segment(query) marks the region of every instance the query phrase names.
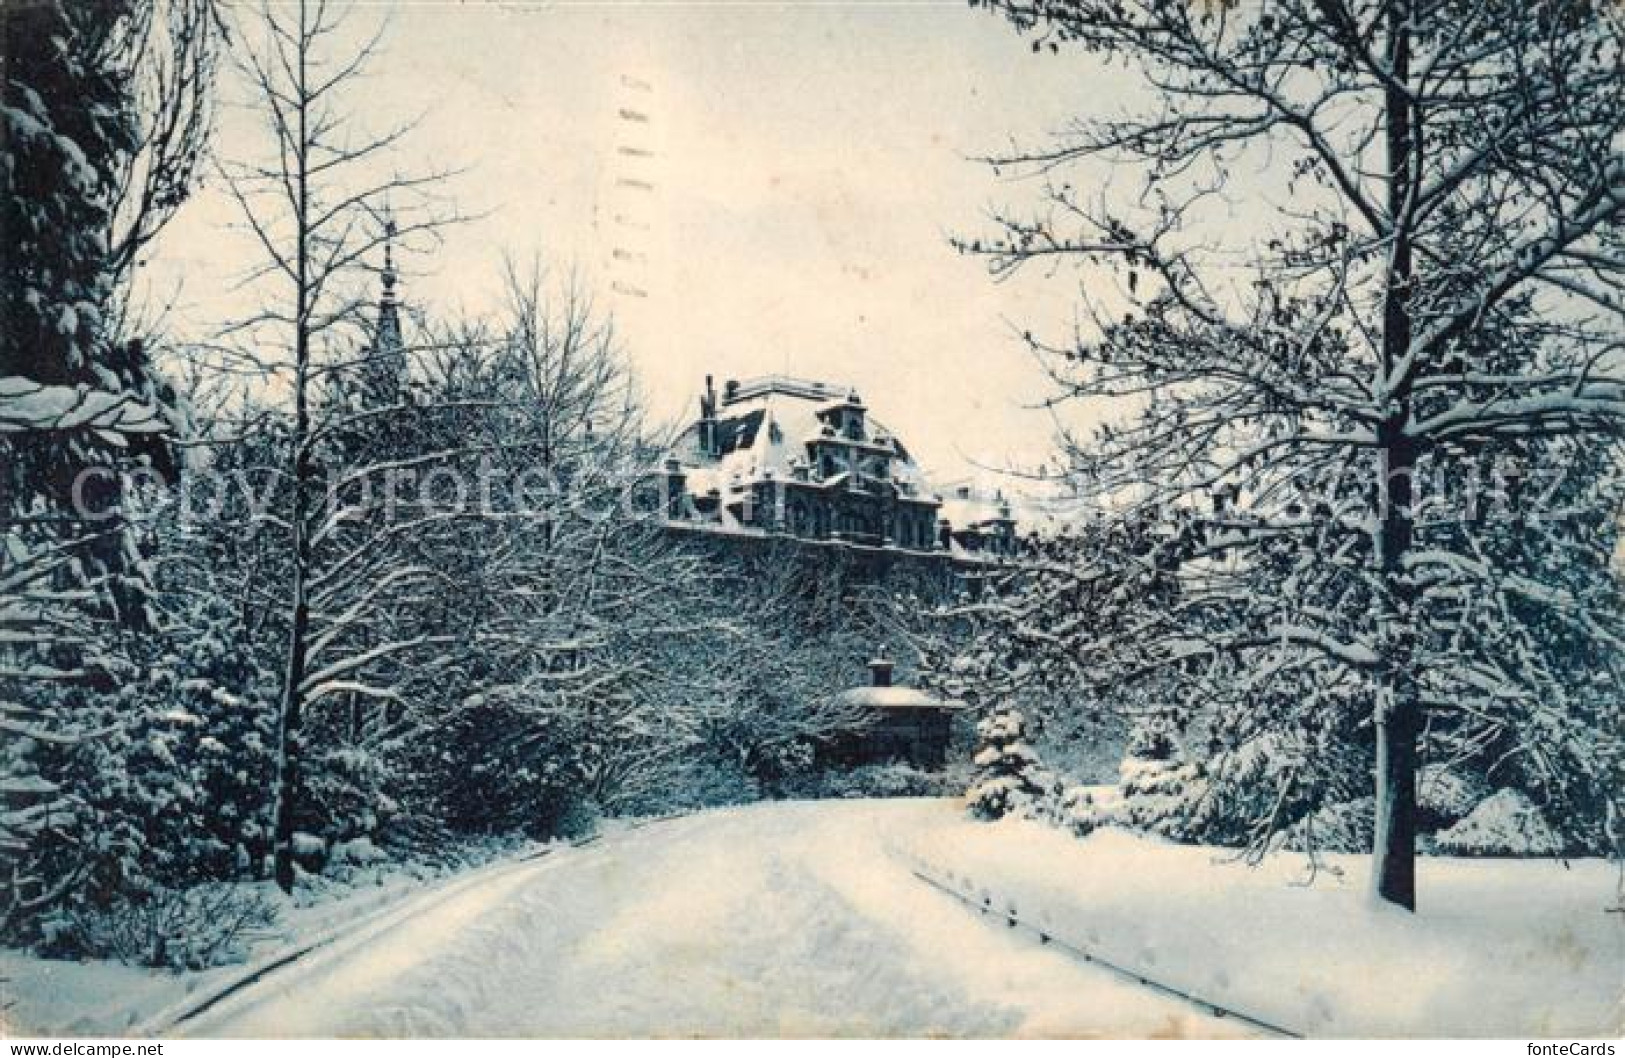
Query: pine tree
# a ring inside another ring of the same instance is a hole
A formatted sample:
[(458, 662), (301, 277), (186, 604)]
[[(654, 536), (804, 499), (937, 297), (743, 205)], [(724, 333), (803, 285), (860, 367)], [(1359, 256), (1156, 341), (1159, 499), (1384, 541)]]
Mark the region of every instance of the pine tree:
[(6, 737), (0, 837), (9, 875), (0, 889), (0, 933), (23, 941), (37, 938), (43, 914), (80, 888), (99, 856), (85, 762), (141, 722), (112, 691), (140, 672), (135, 636), (153, 627), (149, 577), (129, 521), (135, 495), (122, 476), (170, 477), (176, 469), (171, 439), (184, 425), (173, 391), (154, 368), (148, 343), (121, 335), (125, 282), (139, 252), (185, 198), (205, 139), (215, 25), (209, 0), (181, 0), (160, 6), (115, 0), (91, 4), (46, 0), (0, 9), (0, 228), (7, 246), (0, 258), (0, 576), (0, 730)]
[(1054, 793), (1052, 779), (1042, 766), (1035, 751), (1027, 740), (1026, 723), (1021, 714), (1013, 709), (997, 709), (977, 724), (978, 745), (973, 758), (976, 774), (967, 796), (970, 813), (979, 819), (992, 821), (1009, 816), (1020, 818), (1040, 818), (1048, 809), (1048, 802)]

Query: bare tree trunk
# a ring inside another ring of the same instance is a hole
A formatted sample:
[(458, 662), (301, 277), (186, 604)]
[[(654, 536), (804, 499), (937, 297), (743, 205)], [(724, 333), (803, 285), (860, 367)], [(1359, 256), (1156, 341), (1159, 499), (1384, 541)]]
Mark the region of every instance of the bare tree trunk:
[(1417, 828), (1416, 779), (1421, 710), (1413, 665), (1415, 649), (1409, 592), (1404, 583), (1402, 561), (1412, 537), (1414, 452), (1404, 438), (1396, 438), (1383, 446), (1381, 500), (1384, 507), (1378, 538), (1380, 573), (1384, 586), (1382, 657), (1376, 706), (1375, 821), (1373, 841), (1372, 890), (1377, 899), (1415, 910), (1415, 847)]
[(1409, 422), (1409, 384), (1397, 378), (1413, 340), (1409, 301), (1412, 286), (1413, 262), (1408, 212), (1413, 208), (1415, 135), (1412, 105), (1402, 90), (1409, 73), (1409, 3), (1399, 2), (1391, 9), (1388, 60), (1392, 80), (1386, 90), (1387, 205), (1392, 227), (1392, 247), (1383, 307), (1382, 386), (1392, 387), (1390, 406), (1379, 431), (1378, 529), (1375, 542), (1378, 573), (1382, 588), (1381, 648), (1375, 711), (1376, 749), (1372, 889), (1376, 898), (1415, 910), (1416, 780), (1420, 706), (1413, 668), (1414, 635), (1403, 561), (1413, 536), (1415, 449), (1405, 432)]
[[(368, 679), (367, 662), (402, 657), (423, 648), (431, 637), (420, 633), (358, 651), (352, 634), (390, 603), (370, 596), (354, 561), (394, 561), (382, 536), (361, 534), (340, 543), (324, 518), (322, 470), (340, 466), (355, 479), (375, 471), (366, 457), (319, 448), (323, 438), (342, 435), (333, 401), (323, 400), (322, 380), (342, 380), (345, 365), (326, 362), (324, 336), (360, 319), (361, 306), (336, 279), (364, 268), (368, 253), (383, 248), (387, 259), (395, 239), (427, 234), (453, 221), (426, 197), (447, 173), (374, 175), (368, 168), (412, 130), (412, 122), (378, 134), (354, 128), (341, 101), (379, 48), (383, 26), (357, 44), (344, 20), (358, 5), (336, 5), (317, 0), (262, 5), (263, 45), (244, 44), (238, 53), (270, 135), (270, 159), (222, 167), (228, 185), (263, 252), (263, 262), (250, 278), (274, 284), (265, 310), (232, 327), (258, 347), (265, 327), (290, 339), (273, 347), (280, 359), (291, 346), (294, 412), (286, 468), (292, 494), (286, 514), (288, 621), (278, 719), (278, 760), (270, 843), (276, 881), (285, 891), (293, 886), (295, 825), (308, 758), (307, 729), (324, 717), (310, 715), (312, 703), (329, 693), (356, 693), (353, 686)], [(378, 578), (401, 593), (417, 573), (401, 558), (394, 578)], [(320, 681), (323, 672), (341, 671), (350, 685), (344, 692)], [(329, 575), (335, 568), (349, 570), (336, 589)], [(354, 592), (334, 603), (332, 592)], [(284, 307), (283, 281), (291, 290)]]
[[(305, 677), (307, 656), (308, 604), (305, 595), (304, 558), (296, 559), (293, 588), (293, 615), (290, 632), (287, 665), (279, 718), (278, 768), (273, 837), (274, 875), (277, 885), (285, 892), (291, 892), (294, 884), (293, 861), (294, 812), (299, 784), (301, 745), (299, 730), (303, 712), (303, 694), (301, 687)], [(296, 521), (295, 532), (300, 536), (298, 552), (305, 553), (302, 530)]]
[(309, 381), (310, 329), (308, 138), (307, 72), (308, 30), (306, 6), (300, 5), (300, 46), (298, 55), (297, 164), (296, 246), (295, 385), (295, 420), (292, 440), (294, 456), (291, 525), (294, 558), (290, 602), (292, 609), (286, 667), (279, 719), (278, 771), (273, 833), (274, 878), (281, 890), (291, 893), (294, 884), (293, 857), (294, 814), (299, 784), (301, 745), (300, 733), (308, 650), (309, 608), (307, 581), (311, 558), (306, 508), (310, 462)]

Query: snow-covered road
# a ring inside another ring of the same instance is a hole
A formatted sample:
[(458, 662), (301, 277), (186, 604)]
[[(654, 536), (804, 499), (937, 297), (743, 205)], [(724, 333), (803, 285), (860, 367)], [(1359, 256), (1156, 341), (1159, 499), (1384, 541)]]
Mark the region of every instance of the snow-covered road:
[(954, 810), (941, 801), (774, 803), (717, 811), (623, 833), (529, 863), (484, 868), (478, 880), (352, 942), (341, 942), (271, 975), (180, 1026), (193, 1036), (441, 1036), (1042, 1035), (1237, 1035), (1247, 1031), (1047, 949), (1022, 932), (1002, 929), (917, 880), (889, 847)]

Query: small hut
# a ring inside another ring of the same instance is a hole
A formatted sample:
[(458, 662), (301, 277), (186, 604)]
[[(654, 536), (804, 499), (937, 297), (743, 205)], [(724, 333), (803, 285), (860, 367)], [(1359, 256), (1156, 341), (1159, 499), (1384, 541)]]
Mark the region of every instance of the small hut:
[(953, 713), (963, 707), (962, 701), (941, 698), (921, 689), (895, 685), (893, 681), (893, 661), (880, 655), (869, 662), (870, 678), (869, 684), (852, 688), (841, 693), (839, 700), (868, 714), (870, 722), (843, 744), (841, 755), (851, 765), (891, 761), (903, 761), (925, 770), (938, 770), (945, 766), (950, 739)]

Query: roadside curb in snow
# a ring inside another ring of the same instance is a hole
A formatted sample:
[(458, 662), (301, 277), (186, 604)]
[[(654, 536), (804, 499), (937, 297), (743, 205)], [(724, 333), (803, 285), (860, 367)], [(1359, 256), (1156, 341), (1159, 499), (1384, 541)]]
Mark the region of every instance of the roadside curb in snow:
[[(161, 1036), (172, 1032), (271, 975), (320, 949), (325, 949), (341, 940), (362, 939), (391, 926), (404, 911), (423, 911), (436, 907), (473, 886), (490, 880), (490, 876), (482, 871), (476, 871), (468, 877), (453, 881), (440, 888), (411, 893), (365, 913), (358, 918), (319, 931), (316, 935), (252, 962), (236, 974), (196, 996), (190, 996), (151, 1016), (131, 1032), (147, 1036)], [(552, 845), (526, 853), (507, 862), (503, 867), (512, 868), (541, 859), (563, 849), (581, 849), (597, 844), (604, 837), (600, 832), (562, 845)], [(630, 821), (622, 828), (629, 831), (685, 817), (694, 813), (672, 813)]]
[[(484, 872), (450, 882), (443, 887), (410, 893), (362, 915), (358, 918), (320, 931), (315, 935), (251, 963), (241, 971), (198, 996), (188, 996), (180, 1002), (151, 1016), (140, 1027), (130, 1030), (141, 1035), (160, 1036), (170, 1033), (269, 976), (314, 952), (328, 947), (339, 941), (369, 935), (378, 928), (388, 928), (406, 910), (427, 910), (439, 905), (476, 884), (490, 879)], [(549, 847), (527, 853), (504, 864), (507, 869), (549, 856), (557, 847)]]
[(1022, 928), (1038, 938), (1041, 945), (1053, 947), (1088, 964), (1097, 966), (1141, 986), (1187, 1003), (1217, 1017), (1232, 1019), (1285, 1038), (1303, 1039), (1303, 1034), (1156, 980), (1143, 972), (1109, 960), (1081, 945), (1059, 936), (1053, 928), (1023, 921), (1014, 905), (998, 911), (986, 890), (965, 879), (967, 886), (984, 894), (980, 902), (942, 877), (938, 870), (914, 855), (894, 850), (902, 858), (913, 875), (923, 882), (984, 916), (993, 915), (1004, 921), (1010, 929)]

